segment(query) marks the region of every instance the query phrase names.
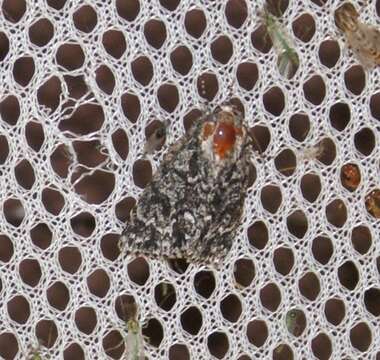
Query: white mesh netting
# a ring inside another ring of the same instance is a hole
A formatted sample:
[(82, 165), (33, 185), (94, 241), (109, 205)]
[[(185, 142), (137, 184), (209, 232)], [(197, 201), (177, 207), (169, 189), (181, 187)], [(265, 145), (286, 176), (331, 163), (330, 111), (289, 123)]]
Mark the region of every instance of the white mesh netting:
[[(333, 14), (340, 1), (282, 1), (282, 21), (293, 39), (300, 59), (300, 68), (292, 80), (281, 78), (277, 68), (277, 57), (261, 25), (258, 11), (263, 6), (252, 1), (130, 0), (103, 1), (41, 0), (28, 3), (22, 0), (2, 0), (0, 15), (0, 192), (2, 208), (0, 223), (0, 355), (5, 359), (24, 359), (34, 348), (45, 359), (124, 359), (126, 327), (122, 304), (132, 296), (138, 304), (138, 319), (143, 326), (146, 356), (151, 359), (379, 359), (380, 292), (379, 221), (366, 210), (365, 196), (379, 186), (379, 128), (380, 112), (379, 69), (366, 70), (361, 67), (336, 28)], [(180, 137), (200, 113), (205, 104), (199, 92), (215, 106), (231, 96), (244, 109), (246, 121), (262, 153), (253, 157), (252, 179), (241, 227), (232, 249), (221, 270), (173, 262), (123, 256), (116, 243), (133, 204), (150, 179), (168, 145)], [(151, 157), (143, 157), (144, 143), (157, 124), (169, 120), (166, 145)], [(379, 4), (369, 0), (359, 11), (363, 22), (380, 25)], [(341, 174), (344, 164), (356, 164), (362, 176), (358, 187), (347, 186)], [(313, 155), (310, 149), (320, 143)]]

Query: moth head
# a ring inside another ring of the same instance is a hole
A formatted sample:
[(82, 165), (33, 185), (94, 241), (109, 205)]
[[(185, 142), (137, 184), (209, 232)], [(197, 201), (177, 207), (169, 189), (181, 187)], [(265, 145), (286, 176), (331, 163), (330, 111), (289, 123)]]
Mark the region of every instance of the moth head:
[(338, 28), (343, 31), (355, 31), (357, 30), (357, 26), (359, 15), (357, 11), (353, 5), (349, 2), (346, 2), (338, 8), (336, 9), (335, 14), (335, 21)]

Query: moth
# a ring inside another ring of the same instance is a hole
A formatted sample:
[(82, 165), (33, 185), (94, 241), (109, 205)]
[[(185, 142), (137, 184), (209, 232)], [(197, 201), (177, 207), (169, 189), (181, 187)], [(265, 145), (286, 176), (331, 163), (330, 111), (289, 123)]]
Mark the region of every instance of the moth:
[(223, 105), (195, 122), (190, 131), (169, 148), (151, 182), (144, 190), (136, 205), (132, 210), (130, 218), (120, 240), (127, 253), (141, 254), (157, 258), (183, 258), (190, 262), (205, 264), (210, 263), (216, 265), (226, 256), (230, 249), (242, 216), (245, 198), (249, 183), (250, 156), (247, 147), (250, 143), (242, 114), (231, 105)]
[(335, 21), (338, 28), (343, 32), (348, 43), (362, 65), (368, 68), (380, 64), (380, 31), (376, 27), (362, 23), (359, 19), (359, 14), (353, 5), (349, 2), (346, 2), (335, 10)]

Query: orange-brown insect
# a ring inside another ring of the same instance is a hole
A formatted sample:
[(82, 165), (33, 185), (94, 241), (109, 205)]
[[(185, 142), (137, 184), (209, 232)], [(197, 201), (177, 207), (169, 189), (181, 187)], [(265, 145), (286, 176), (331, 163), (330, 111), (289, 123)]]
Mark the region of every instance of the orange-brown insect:
[(374, 217), (378, 219), (380, 219), (380, 191), (379, 189), (375, 189), (368, 194), (367, 195), (365, 199), (365, 203), (367, 211)]
[(373, 26), (362, 23), (359, 19), (359, 14), (353, 5), (349, 2), (346, 2), (335, 11), (335, 21), (338, 28), (343, 31), (349, 45), (352, 49), (363, 66), (370, 67), (380, 64), (380, 30)]
[(351, 191), (354, 191), (359, 185), (361, 180), (361, 176), (360, 171), (357, 165), (349, 163), (350, 164), (345, 164), (341, 169), (341, 181), (343, 186), (347, 189)]

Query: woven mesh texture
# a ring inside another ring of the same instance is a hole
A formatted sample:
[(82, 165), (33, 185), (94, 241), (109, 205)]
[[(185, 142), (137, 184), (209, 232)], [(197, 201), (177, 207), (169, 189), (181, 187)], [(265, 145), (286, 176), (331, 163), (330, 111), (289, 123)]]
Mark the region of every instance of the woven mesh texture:
[[(133, 297), (138, 306), (138, 319), (143, 328), (146, 356), (150, 359), (371, 359), (380, 357), (380, 267), (379, 220), (369, 213), (364, 199), (379, 186), (380, 69), (363, 69), (334, 25), (334, 11), (341, 3), (337, 1), (294, 1), (281, 3), (282, 21), (300, 58), (300, 68), (290, 81), (279, 75), (276, 53), (258, 15), (262, 5), (254, 1), (130, 0), (101, 1), (47, 0), (2, 0), (0, 14), (0, 293), (0, 356), (5, 359), (24, 359), (35, 350), (45, 359), (125, 359), (128, 351), (123, 340), (128, 336), (122, 304)], [(178, 261), (149, 260), (121, 254), (117, 243), (130, 211), (157, 168), (169, 144), (181, 137), (206, 107), (213, 107), (230, 98), (243, 110), (257, 151), (252, 158), (252, 185), (249, 190), (242, 221), (231, 251), (220, 270)], [(165, 146), (151, 156), (143, 156), (146, 139), (160, 123), (169, 123)], [(380, 25), (379, 4), (370, 0), (365, 4), (356, 4), (363, 22)], [(348, 163), (361, 179), (352, 187), (343, 180)]]

